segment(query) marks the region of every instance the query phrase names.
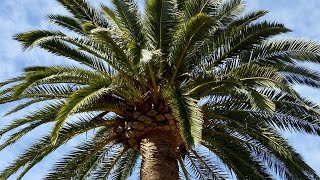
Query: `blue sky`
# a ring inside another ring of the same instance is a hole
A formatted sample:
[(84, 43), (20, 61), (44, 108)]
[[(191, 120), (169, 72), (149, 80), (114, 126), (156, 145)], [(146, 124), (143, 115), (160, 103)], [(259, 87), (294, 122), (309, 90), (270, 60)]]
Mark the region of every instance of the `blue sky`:
[[(33, 51), (22, 52), (20, 45), (11, 38), (13, 34), (37, 28), (43, 29), (54, 28), (45, 19), (45, 14), (66, 13), (54, 0), (0, 0), (0, 20), (1, 24), (0, 29), (0, 81), (19, 75), (23, 67), (36, 65), (69, 63), (63, 59), (58, 58), (38, 49)], [(294, 31), (286, 36), (302, 37), (314, 39), (320, 41), (320, 13), (319, 9), (320, 5), (320, 0), (279, 0), (275, 1), (265, 0), (246, 0), (248, 10), (259, 9), (264, 9), (270, 12), (266, 17), (266, 19), (283, 23)], [(316, 170), (320, 175), (320, 137), (284, 132), (285, 136), (290, 142), (304, 158), (308, 164)], [(45, 127), (22, 139), (22, 142), (1, 152), (0, 153), (0, 170), (16, 157), (20, 151), (35, 138), (49, 130)], [(40, 179), (43, 175), (51, 166), (53, 162), (59, 158), (64, 151), (75, 144), (76, 140), (65, 145), (34, 168), (25, 176), (24, 180), (35, 180)], [(310, 99), (315, 102), (320, 103), (320, 90), (297, 86), (296, 89), (301, 95)], [(0, 119), (0, 129), (11, 120), (19, 116), (20, 114)], [(10, 105), (0, 106), (0, 117), (2, 117), (8, 109), (15, 104), (8, 104)], [(96, 5), (102, 2), (109, 2), (106, 0), (88, 0)], [(311, 68), (320, 71), (320, 66), (307, 64), (306, 65)], [(0, 139), (0, 143), (4, 142), (4, 138)]]

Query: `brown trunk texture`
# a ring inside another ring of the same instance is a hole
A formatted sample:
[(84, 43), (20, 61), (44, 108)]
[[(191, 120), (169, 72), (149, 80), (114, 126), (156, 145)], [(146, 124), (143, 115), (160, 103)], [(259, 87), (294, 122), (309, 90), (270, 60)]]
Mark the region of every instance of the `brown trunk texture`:
[(142, 166), (140, 172), (141, 180), (179, 180), (179, 172), (178, 163), (176, 157), (176, 149), (174, 140), (174, 136), (169, 132), (159, 131), (154, 131), (142, 140), (140, 145), (140, 149), (142, 156)]

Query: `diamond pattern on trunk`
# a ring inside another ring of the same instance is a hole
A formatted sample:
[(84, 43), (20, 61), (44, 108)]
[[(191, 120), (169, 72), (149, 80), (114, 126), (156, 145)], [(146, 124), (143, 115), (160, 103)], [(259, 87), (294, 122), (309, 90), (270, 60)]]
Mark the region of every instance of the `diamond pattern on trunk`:
[(176, 139), (176, 145), (178, 146), (182, 144), (183, 142), (181, 135), (180, 136), (179, 122), (176, 121), (174, 117), (171, 113), (160, 113), (154, 109), (147, 111), (145, 114), (140, 112), (135, 112), (132, 114), (133, 118), (131, 122), (127, 122), (125, 125), (125, 135), (129, 144), (133, 146), (137, 150), (142, 139), (148, 135), (150, 133), (154, 131), (169, 131), (173, 134)]

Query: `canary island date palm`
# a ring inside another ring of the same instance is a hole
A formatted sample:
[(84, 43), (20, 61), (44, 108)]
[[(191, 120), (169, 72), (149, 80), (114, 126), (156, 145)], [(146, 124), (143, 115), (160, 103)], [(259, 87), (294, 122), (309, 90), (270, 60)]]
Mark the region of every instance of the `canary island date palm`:
[(74, 65), (44, 66), (26, 67), (21, 76), (13, 78), (1, 83), (2, 89), (0, 99), (1, 104), (18, 101), (19, 105), (5, 115), (8, 115), (27, 108), (31, 109), (31, 113), (14, 120), (0, 131), (1, 135), (10, 133), (4, 143), (0, 145), (0, 150), (16, 143), (22, 137), (44, 124), (50, 124), (53, 129), (48, 134), (38, 139), (1, 172), (0, 179), (5, 179), (19, 171), (17, 179), (21, 179), (28, 171), (61, 146), (76, 137), (89, 131), (95, 134), (91, 137), (82, 141), (53, 166), (44, 179), (126, 179), (140, 166), (140, 178), (144, 180), (207, 179), (222, 179), (232, 176), (238, 179), (270, 179), (273, 173), (285, 179), (319, 179), (315, 171), (306, 164), (301, 157), (277, 131), (284, 130), (320, 135), (320, 108), (315, 104), (299, 96), (292, 87), (297, 84), (316, 88), (320, 87), (320, 74), (298, 64), (303, 61), (320, 63), (320, 45), (311, 40), (274, 36), (291, 31), (281, 24), (256, 20), (265, 15), (267, 11), (255, 11), (244, 14), (244, 4), (239, 0), (145, 0), (144, 9), (139, 9), (135, 1), (129, 0), (112, 0), (112, 7), (102, 5), (99, 10), (83, 0), (56, 0), (69, 11), (69, 15), (48, 15), (49, 21), (69, 31), (49, 30), (35, 30), (15, 35), (15, 39), (22, 43), (24, 49), (39, 47), (53, 54), (75, 61)]

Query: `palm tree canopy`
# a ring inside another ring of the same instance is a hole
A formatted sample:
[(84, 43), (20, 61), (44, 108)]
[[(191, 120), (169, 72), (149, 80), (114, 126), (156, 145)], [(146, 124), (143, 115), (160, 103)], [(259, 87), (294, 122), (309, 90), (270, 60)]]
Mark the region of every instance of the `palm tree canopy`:
[[(312, 40), (278, 37), (277, 35), (291, 31), (282, 24), (257, 20), (268, 12), (260, 10), (244, 14), (244, 3), (240, 0), (146, 0), (142, 13), (133, 0), (112, 0), (112, 7), (102, 5), (98, 10), (84, 0), (56, 0), (69, 11), (69, 15), (48, 15), (48, 21), (69, 31), (68, 34), (58, 30), (35, 30), (15, 35), (14, 38), (20, 42), (24, 49), (41, 48), (53, 54), (75, 61), (75, 65), (43, 66), (26, 67), (21, 75), (1, 83), (0, 103), (5, 104), (16, 101), (22, 102), (5, 115), (10, 115), (38, 103), (43, 105), (23, 117), (13, 120), (11, 124), (0, 129), (0, 135), (11, 133), (4, 143), (0, 145), (0, 151), (15, 143), (24, 136), (44, 124), (52, 124), (52, 131), (37, 140), (0, 173), (0, 179), (5, 179), (22, 169), (18, 179), (22, 178), (30, 169), (62, 145), (79, 135), (95, 129), (93, 137), (83, 141), (57, 163), (45, 178), (50, 179), (84, 179), (88, 178), (105, 179), (128, 179), (140, 161), (140, 141), (150, 133), (159, 131), (171, 133), (176, 151), (182, 178), (190, 179), (221, 179), (232, 175), (239, 179), (269, 179), (274, 173), (285, 179), (319, 179), (315, 171), (306, 164), (300, 156), (276, 130), (285, 130), (320, 135), (320, 107), (299, 96), (293, 88), (295, 84), (304, 85), (316, 88), (320, 88), (320, 74), (304, 67), (299, 66), (299, 62), (306, 61), (320, 63), (320, 45)], [(208, 150), (212, 154), (207, 157)]]

